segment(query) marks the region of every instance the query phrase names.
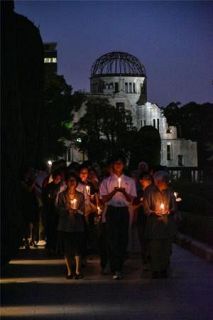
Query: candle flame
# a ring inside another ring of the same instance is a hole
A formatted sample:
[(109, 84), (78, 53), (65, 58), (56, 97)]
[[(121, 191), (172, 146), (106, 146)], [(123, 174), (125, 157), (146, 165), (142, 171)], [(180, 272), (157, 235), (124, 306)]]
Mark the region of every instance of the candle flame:
[(72, 210), (73, 209), (77, 209), (77, 199), (74, 199), (70, 201), (71, 203)]
[(165, 209), (165, 207), (164, 203), (161, 203), (160, 205), (160, 209), (163, 210)]
[(90, 186), (87, 185), (86, 188), (87, 193), (89, 196), (90, 192)]

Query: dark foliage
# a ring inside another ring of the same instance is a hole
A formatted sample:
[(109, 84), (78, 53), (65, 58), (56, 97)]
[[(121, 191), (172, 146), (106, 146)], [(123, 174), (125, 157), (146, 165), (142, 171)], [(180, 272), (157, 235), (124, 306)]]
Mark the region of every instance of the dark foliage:
[(114, 106), (110, 105), (107, 99), (99, 98), (89, 98), (85, 105), (85, 113), (78, 122), (74, 126), (72, 132), (72, 140), (76, 141), (75, 145), (86, 154), (91, 161), (102, 161), (112, 157), (114, 154), (119, 152), (128, 157), (130, 152), (131, 146), (132, 136), (135, 131), (132, 124), (131, 113), (123, 107), (115, 108)]
[(151, 126), (145, 126), (142, 128), (137, 132), (135, 132), (132, 138), (131, 151), (131, 158), (130, 165), (132, 168), (136, 168), (139, 162), (143, 160), (144, 161), (148, 163), (151, 167), (155, 167), (159, 165), (160, 165), (160, 159), (161, 141), (160, 137), (159, 132), (158, 130)]
[(64, 140), (70, 138), (70, 132), (69, 123), (71, 120), (71, 107), (72, 99), (71, 92), (72, 88), (66, 82), (63, 76), (60, 76), (54, 73), (48, 73), (45, 75), (44, 88), (44, 108), (42, 114), (41, 124), (40, 128), (41, 146), (40, 151), (40, 161), (44, 161), (44, 159), (54, 159), (64, 154), (65, 150)]
[(13, 12), (13, 3), (10, 1), (3, 1), (1, 11), (2, 15), (1, 24), (1, 39), (3, 48), (1, 58), (2, 83), (1, 94), (2, 99), (1, 122), (1, 145), (2, 149), (1, 174), (2, 181), (1, 196), (1, 241), (2, 257), (0, 262), (4, 263), (10, 259), (14, 254), (19, 246), (19, 242), (23, 233), (23, 204), (21, 198), (20, 174), (23, 167), (36, 164), (39, 157), (39, 132), (42, 108), (43, 74), (43, 46), (39, 31), (28, 19)]
[(213, 164), (213, 125), (212, 127), (213, 119), (213, 104), (211, 103), (198, 104), (194, 102), (189, 103), (180, 107), (180, 103), (176, 103), (172, 102), (164, 109), (164, 113), (170, 125), (175, 125), (178, 129), (178, 133), (180, 137), (193, 140), (198, 142), (198, 154), (199, 166), (205, 168), (205, 167), (210, 168)]

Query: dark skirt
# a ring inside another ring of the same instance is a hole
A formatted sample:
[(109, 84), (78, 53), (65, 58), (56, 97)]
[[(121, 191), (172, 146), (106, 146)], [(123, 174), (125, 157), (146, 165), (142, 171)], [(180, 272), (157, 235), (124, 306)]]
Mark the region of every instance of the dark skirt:
[(82, 232), (67, 232), (59, 231), (58, 234), (58, 251), (60, 254), (64, 254), (66, 256), (81, 256), (82, 254), (83, 247), (84, 241), (84, 233)]

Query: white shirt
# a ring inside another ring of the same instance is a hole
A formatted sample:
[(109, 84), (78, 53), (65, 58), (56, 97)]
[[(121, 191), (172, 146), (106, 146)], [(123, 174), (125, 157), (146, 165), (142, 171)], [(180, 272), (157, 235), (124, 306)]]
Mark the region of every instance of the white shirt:
[[(100, 199), (109, 194), (113, 191), (115, 187), (118, 187), (118, 177), (114, 174), (109, 177), (103, 180), (100, 186)], [(130, 196), (135, 197), (137, 196), (136, 189), (136, 185), (134, 180), (127, 176), (123, 175), (119, 177), (122, 179), (121, 180), (120, 184), (121, 188), (125, 188), (127, 194), (132, 195)], [(107, 203), (107, 205), (115, 206), (116, 207), (120, 207), (129, 206), (130, 204), (125, 197), (123, 193), (119, 192), (117, 192)]]
[(90, 202), (90, 198), (88, 193), (86, 189), (86, 185), (80, 182), (81, 183), (78, 183), (76, 190), (84, 194), (85, 204), (89, 204)]

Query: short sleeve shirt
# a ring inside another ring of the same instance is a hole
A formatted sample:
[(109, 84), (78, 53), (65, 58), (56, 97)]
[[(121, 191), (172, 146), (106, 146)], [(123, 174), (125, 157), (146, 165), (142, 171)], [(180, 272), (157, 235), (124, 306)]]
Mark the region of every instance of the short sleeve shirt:
[[(100, 186), (100, 198), (111, 193), (114, 189), (116, 187), (118, 187), (118, 177), (114, 174), (109, 177), (103, 180)], [(127, 194), (131, 195), (132, 197), (136, 197), (137, 195), (136, 190), (136, 186), (135, 181), (131, 178), (123, 174), (120, 178), (120, 184), (121, 188), (125, 188)], [(129, 206), (130, 203), (126, 200), (125, 196), (120, 192), (117, 192), (112, 198), (111, 200), (107, 202), (107, 205), (110, 205), (116, 207), (120, 207)]]

